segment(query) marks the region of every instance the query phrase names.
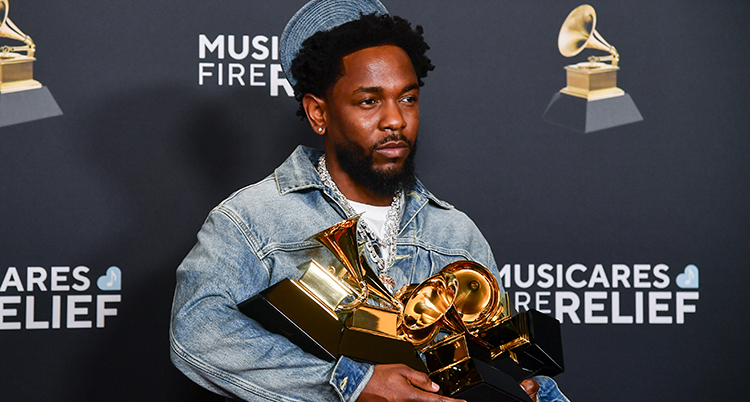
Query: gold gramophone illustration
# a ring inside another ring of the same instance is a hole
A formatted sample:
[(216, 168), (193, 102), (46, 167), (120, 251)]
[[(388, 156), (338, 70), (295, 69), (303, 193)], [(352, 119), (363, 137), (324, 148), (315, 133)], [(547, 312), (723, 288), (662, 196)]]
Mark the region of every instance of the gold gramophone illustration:
[(567, 85), (554, 95), (544, 114), (544, 119), (548, 122), (587, 133), (643, 120), (641, 115), (631, 98), (626, 92), (617, 86), (617, 78), (620, 56), (616, 48), (607, 42), (597, 30), (597, 14), (592, 6), (585, 4), (574, 9), (564, 20), (558, 36), (558, 49), (564, 57), (574, 57), (586, 49), (593, 49), (608, 52), (606, 56), (589, 56), (587, 61), (565, 66), (567, 78)]
[[(34, 55), (36, 47), (30, 36), (25, 34), (13, 23), (9, 17), (9, 5), (8, 0), (0, 0), (0, 17), (2, 21), (0, 24), (0, 37), (12, 39), (18, 41), (23, 42), (23, 45), (17, 46), (9, 46), (7, 45), (0, 47), (0, 93), (7, 93), (41, 88), (42, 84), (33, 79), (33, 64), (35, 60)], [(25, 54), (18, 53), (23, 51)]]
[(0, 0), (0, 54), (0, 127), (12, 125), (46, 118), (61, 115), (62, 111), (55, 101), (48, 88), (33, 78), (33, 65), (36, 60), (35, 56), (36, 48), (34, 41), (14, 24), (9, 17), (9, 0)]
[[(558, 37), (558, 47), (561, 54), (566, 57), (572, 57), (577, 55), (587, 48), (602, 50), (610, 53), (610, 56), (589, 56), (588, 61), (566, 66), (567, 76), (567, 86), (559, 92), (592, 100), (609, 98), (624, 95), (624, 91), (617, 87), (617, 77), (619, 54), (615, 48), (606, 41), (596, 29), (597, 18), (594, 8), (589, 5), (581, 5), (570, 13), (563, 24)], [(610, 60), (610, 64), (603, 63)]]
[(491, 272), (479, 264), (469, 261), (456, 261), (421, 283), (408, 285), (391, 295), (359, 252), (356, 231), (358, 216), (341, 222), (310, 237), (330, 251), (340, 265), (327, 267), (314, 259), (300, 267), (304, 272), (298, 280), (286, 279), (238, 305), (239, 309), (269, 330), (283, 335), (306, 351), (331, 362), (341, 356), (377, 363), (402, 363), (429, 374), (441, 387), (442, 393), (474, 401), (530, 401), (517, 382), (536, 374), (555, 375), (563, 371), (559, 324), (555, 319), (533, 310), (513, 316), (507, 293), (501, 295), (499, 285)]

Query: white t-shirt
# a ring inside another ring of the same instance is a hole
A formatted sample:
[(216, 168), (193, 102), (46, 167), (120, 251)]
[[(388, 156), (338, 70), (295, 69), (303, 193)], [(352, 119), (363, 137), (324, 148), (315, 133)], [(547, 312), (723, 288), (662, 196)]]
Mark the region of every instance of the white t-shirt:
[(385, 225), (387, 214), (391, 206), (375, 206), (348, 200), (350, 204), (357, 213), (363, 215), (359, 218), (364, 220), (369, 228), (378, 236), (381, 241), (385, 236)]

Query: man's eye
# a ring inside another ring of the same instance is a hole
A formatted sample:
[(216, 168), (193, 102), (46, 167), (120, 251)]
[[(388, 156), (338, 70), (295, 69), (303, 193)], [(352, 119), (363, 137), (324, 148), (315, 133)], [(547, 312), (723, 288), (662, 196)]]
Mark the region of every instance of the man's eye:
[(409, 96), (402, 98), (402, 102), (409, 103), (413, 103), (417, 102), (418, 98), (415, 96)]
[(366, 99), (361, 101), (360, 104), (365, 105), (373, 105), (377, 103), (377, 100), (373, 99), (369, 98), (371, 99)]

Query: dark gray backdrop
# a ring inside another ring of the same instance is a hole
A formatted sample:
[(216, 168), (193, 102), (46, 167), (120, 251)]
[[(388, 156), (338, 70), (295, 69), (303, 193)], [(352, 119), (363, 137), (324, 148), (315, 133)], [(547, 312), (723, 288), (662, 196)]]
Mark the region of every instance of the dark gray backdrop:
[[(672, 280), (689, 263), (700, 267), (700, 297), (682, 325), (563, 324), (567, 371), (557, 379), (574, 401), (693, 400), (742, 399), (741, 385), (748, 375), (747, 322), (749, 180), (748, 169), (748, 3), (741, 1), (601, 1), (592, 3), (599, 16), (598, 31), (621, 52), (620, 86), (632, 96), (645, 121), (590, 134), (582, 134), (547, 124), (540, 119), (550, 97), (565, 84), (563, 65), (586, 60), (584, 55), (570, 61), (558, 53), (556, 39), (562, 21), (578, 1), (385, 1), (390, 10), (424, 26), (436, 69), (427, 79), (421, 96), (422, 120), (418, 173), (432, 191), (472, 215), (492, 245), (499, 264), (604, 264), (668, 264)], [(0, 279), (14, 266), (26, 284), (26, 267), (87, 266), (92, 285), (87, 294), (97, 295), (95, 280), (114, 264), (122, 270), (121, 302), (108, 305), (118, 310), (101, 329), (0, 330), (0, 399), (11, 401), (217, 400), (185, 379), (169, 362), (168, 323), (175, 268), (196, 240), (194, 236), (210, 208), (234, 190), (265, 177), (299, 143), (317, 146), (319, 139), (293, 115), (297, 104), (287, 96), (270, 97), (268, 87), (198, 85), (198, 62), (222, 62), (212, 55), (201, 61), (198, 56), (199, 33), (212, 39), (219, 35), (279, 35), (286, 21), (305, 1), (226, 0), (221, 2), (144, 0), (121, 2), (11, 0), (10, 17), (38, 46), (35, 77), (49, 88), (65, 115), (0, 129)], [(49, 320), (52, 291), (20, 292), (11, 287), (0, 296), (36, 296), (38, 319)], [(4, 321), (24, 323), (26, 303), (5, 305), (18, 310)], [(87, 319), (95, 320), (92, 303)]]

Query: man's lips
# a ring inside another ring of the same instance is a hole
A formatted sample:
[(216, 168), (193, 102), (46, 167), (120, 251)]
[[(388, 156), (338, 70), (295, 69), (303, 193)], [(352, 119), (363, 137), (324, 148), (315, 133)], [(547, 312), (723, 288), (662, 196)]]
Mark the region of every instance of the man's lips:
[(407, 156), (409, 151), (410, 151), (410, 147), (408, 143), (404, 141), (390, 141), (378, 146), (375, 150), (378, 153), (388, 158), (398, 159)]

